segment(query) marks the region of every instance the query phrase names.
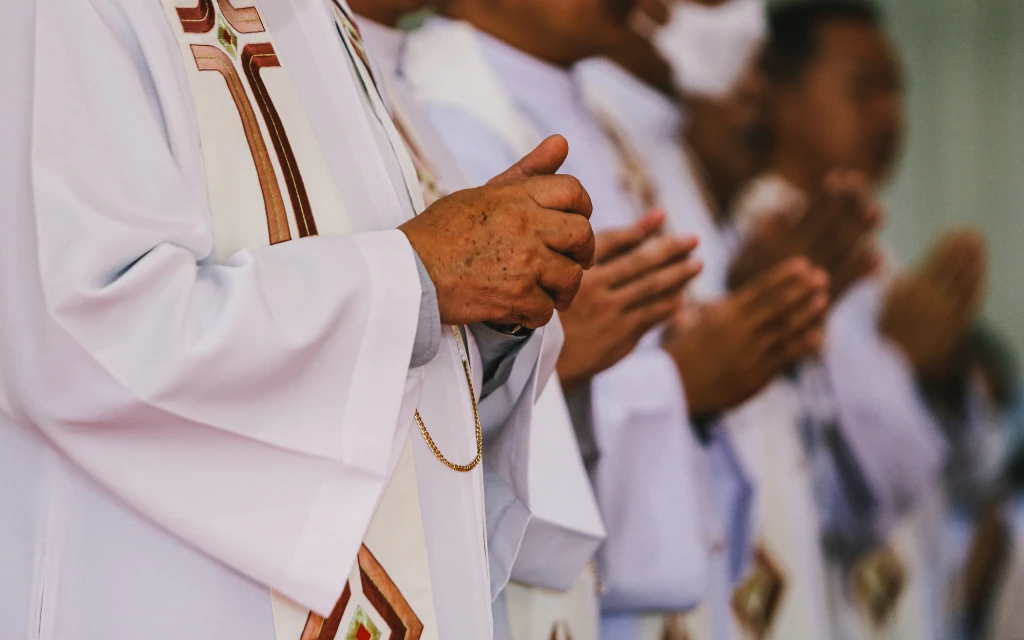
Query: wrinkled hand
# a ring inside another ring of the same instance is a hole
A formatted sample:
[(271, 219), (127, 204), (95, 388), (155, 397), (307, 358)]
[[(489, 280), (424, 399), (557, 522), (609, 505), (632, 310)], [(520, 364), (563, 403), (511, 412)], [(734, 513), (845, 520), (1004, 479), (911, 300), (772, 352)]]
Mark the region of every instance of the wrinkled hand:
[(596, 240), (596, 265), (584, 275), (572, 309), (559, 315), (566, 335), (557, 366), (563, 389), (568, 392), (616, 363), (631, 352), (641, 337), (655, 326), (668, 320), (681, 308), (683, 287), (701, 270), (701, 263), (688, 257), (697, 244), (696, 237), (654, 236), (664, 222), (664, 212), (652, 211), (632, 227), (598, 233)]
[(580, 285), (583, 272), (594, 263), (594, 236), (588, 219), (593, 209), (588, 193), (574, 177), (554, 174), (567, 157), (568, 145), (562, 136), (551, 136), (517, 164), (482, 187), (457, 192), (434, 203), (421, 214), (400, 226), (422, 261), (435, 286), (441, 319), (444, 324), (468, 324), (487, 321), (499, 324), (523, 324), (532, 329), (549, 322), (555, 309), (568, 310)]
[(663, 347), (675, 360), (682, 378), (691, 415), (698, 416), (710, 415), (730, 408), (750, 398), (788, 366), (817, 352), (823, 338), (822, 324), (828, 305), (828, 278), (824, 271), (814, 267), (804, 258), (790, 258), (738, 291), (719, 301), (688, 307), (665, 335)]
[(852, 284), (876, 271), (882, 262), (874, 245), (873, 234), (881, 222), (881, 210), (871, 197), (866, 179), (857, 172), (835, 172), (828, 176), (820, 193), (806, 211), (783, 211), (768, 216), (759, 222), (730, 268), (729, 286), (734, 290), (786, 258), (803, 255), (830, 275), (832, 300), (837, 300)]
[(976, 319), (984, 293), (987, 264), (984, 238), (971, 230), (958, 230), (945, 233), (922, 265), (914, 271), (898, 278), (889, 287), (880, 320), (880, 331), (902, 349), (919, 376), (929, 380), (938, 380), (954, 374), (968, 331)]

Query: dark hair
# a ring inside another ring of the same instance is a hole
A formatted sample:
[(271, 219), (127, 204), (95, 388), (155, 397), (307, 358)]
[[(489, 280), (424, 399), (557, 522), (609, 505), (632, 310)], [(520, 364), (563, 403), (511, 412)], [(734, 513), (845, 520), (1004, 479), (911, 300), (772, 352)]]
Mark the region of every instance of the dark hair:
[(882, 21), (880, 10), (869, 0), (794, 0), (771, 7), (768, 14), (769, 36), (763, 59), (764, 70), (774, 81), (790, 81), (798, 79), (818, 54), (820, 30), (824, 23), (835, 21), (851, 21), (878, 27)]

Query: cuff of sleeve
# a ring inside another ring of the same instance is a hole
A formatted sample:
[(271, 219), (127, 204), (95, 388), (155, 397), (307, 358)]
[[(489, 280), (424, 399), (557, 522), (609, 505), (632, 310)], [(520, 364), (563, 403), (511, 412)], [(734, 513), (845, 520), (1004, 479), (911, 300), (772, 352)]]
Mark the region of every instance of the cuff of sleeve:
[(521, 335), (508, 335), (495, 330), (483, 324), (474, 324), (469, 327), (475, 339), (481, 358), (484, 375), (481, 398), (488, 396), (491, 392), (505, 384), (510, 376), (516, 357), (528, 340), (532, 333)]
[(425, 267), (417, 253), (413, 249), (421, 286), (421, 294), (419, 310), (419, 320), (417, 326), (410, 363), (410, 368), (420, 367), (428, 363), (437, 355), (441, 342), (441, 326), (436, 289)]
[[(404, 393), (404, 383), (409, 373), (408, 361), (400, 357), (382, 358), (380, 354), (398, 349), (402, 355), (411, 353), (415, 332), (414, 318), (421, 294), (419, 281), (416, 275), (414, 253), (405, 235), (399, 229), (356, 234), (353, 238), (366, 263), (372, 286), (371, 309), (366, 318), (367, 325), (358, 352), (352, 355), (361, 374), (352, 380), (337, 449), (341, 462), (375, 475), (386, 473), (392, 456), (388, 446), (383, 447), (373, 438), (367, 438), (366, 424), (397, 424)], [(385, 435), (385, 442), (389, 442), (394, 430)]]

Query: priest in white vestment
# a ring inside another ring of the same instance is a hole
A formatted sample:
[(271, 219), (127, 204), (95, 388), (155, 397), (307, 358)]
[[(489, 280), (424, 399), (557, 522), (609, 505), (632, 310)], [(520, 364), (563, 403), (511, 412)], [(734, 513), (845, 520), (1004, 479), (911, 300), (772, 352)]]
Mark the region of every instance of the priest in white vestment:
[[(490, 417), (500, 440), (491, 452), (497, 476), (525, 498), (530, 416), (557, 355), (560, 332), (539, 330), (557, 307), (567, 308), (593, 253), (588, 197), (575, 180), (541, 175), (558, 169), (565, 141), (550, 141), (491, 186), (424, 206), (415, 169), (374, 82), (358, 30), (344, 2), (212, 2), (41, 1), (18, 5), (9, 58), (22, 60), (7, 82), (13, 99), (5, 102), (3, 194), (9, 225), (2, 249), (0, 427), (4, 521), (0, 534), (5, 602), (0, 636), (67, 639), (120, 637), (309, 640), (401, 634), (405, 637), (488, 638), (492, 631), (477, 396), (505, 395)], [(487, 391), (502, 368), (522, 371), (518, 380)], [(483, 324), (531, 329), (525, 343)], [(490, 224), (507, 245), (495, 249), (477, 232)], [(534, 228), (520, 234), (507, 223), (525, 217)], [(483, 343), (503, 345), (483, 354)]]
[[(497, 599), (516, 570), (544, 586), (565, 588), (580, 581), (575, 598), (595, 597), (589, 562), (603, 536), (603, 527), (578, 449), (574, 445), (571, 425), (560, 386), (556, 380), (546, 386), (533, 411), (534, 430), (530, 434), (525, 496), (518, 494), (492, 466), (490, 452), (501, 445), (504, 419), (518, 395), (507, 391), (493, 395), (486, 384), (483, 391), (489, 395), (480, 404), (484, 441), (484, 486), (485, 512), (488, 517), (488, 553), (492, 599)], [(469, 185), (413, 97), (412, 89), (402, 69), (401, 56), (406, 34), (395, 25), (400, 14), (420, 7), (400, 2), (391, 3), (375, 1), (351, 3), (380, 83), (385, 87), (385, 101), (412, 156), (425, 198), (432, 201)], [(526, 382), (530, 371), (525, 364), (506, 357), (499, 365), (491, 387), (498, 388), (506, 378), (511, 388)], [(494, 637), (506, 638), (510, 628), (503, 607), (495, 608)], [(580, 622), (574, 620), (575, 637), (586, 640), (586, 627), (597, 628), (591, 619)], [(546, 624), (544, 638), (557, 624), (568, 624), (563, 615)], [(502, 342), (480, 345), (482, 350), (500, 350)], [(596, 607), (584, 607), (584, 616), (588, 610), (596, 615)]]
[[(595, 463), (598, 476), (619, 458), (648, 466), (652, 473), (617, 480), (609, 473), (606, 488), (598, 478), (596, 488), (610, 536), (598, 556), (598, 569), (607, 600), (629, 594), (631, 577), (656, 572), (662, 576), (658, 591), (645, 594), (654, 609), (685, 610), (703, 598), (706, 557), (695, 476), (698, 442), (689, 422), (675, 364), (654, 340), (642, 345), (614, 367), (596, 377), (588, 389), (593, 400), (590, 407), (599, 455)], [(630, 224), (643, 213), (618, 187), (609, 152), (576, 91), (569, 71), (544, 63), (462, 23), (435, 20), (411, 37), (407, 68), (439, 131), (473, 183), (481, 183), (489, 168), (542, 137), (556, 119), (574, 127), (567, 135), (573, 160), (603, 192), (597, 197), (605, 228)], [(633, 560), (608, 565), (609, 547), (622, 537), (616, 535), (622, 527), (637, 527), (652, 536), (669, 535), (672, 542), (657, 543), (658, 554), (635, 548)], [(648, 495), (644, 501), (621, 501), (619, 509), (610, 509), (607, 495), (613, 481), (629, 496)], [(545, 100), (543, 107), (528, 115), (522, 100)], [(602, 617), (602, 636), (617, 621)], [(630, 637), (638, 637), (640, 621), (631, 621)], [(524, 74), (519, 79), (505, 76), (516, 68)], [(461, 99), (479, 99), (479, 105), (460, 104)], [(672, 528), (655, 522), (669, 517)]]
[[(742, 128), (758, 91), (744, 81), (748, 88), (734, 86), (751, 61), (736, 57), (736, 52), (755, 53), (758, 17), (753, 3), (738, 1), (713, 9), (684, 6), (689, 20), (674, 19), (651, 39), (670, 66), (670, 74), (649, 68), (652, 58), (634, 53), (618, 58), (646, 78), (648, 85), (608, 62), (594, 63), (584, 73), (595, 103), (609, 115), (655, 177), (654, 183), (662, 193), (692, 198), (697, 204), (689, 210), (704, 213), (683, 223), (686, 230), (703, 229), (702, 237), (722, 238), (719, 242), (704, 243), (701, 249), (718, 246), (723, 249), (710, 255), (719, 268), (706, 269), (705, 275), (720, 274), (719, 289), (724, 290), (729, 249), (728, 210), (742, 183), (757, 166), (753, 151), (743, 148), (761, 138)], [(831, 635), (824, 596), (826, 578), (824, 558), (818, 541), (823, 526), (830, 530), (852, 526), (863, 512), (854, 509), (865, 483), (858, 460), (848, 452), (846, 422), (828, 438), (805, 439), (805, 427), (813, 421), (830, 418), (831, 405), (813, 399), (824, 390), (807, 385), (818, 377), (804, 375), (799, 386), (782, 380), (774, 391), (789, 388), (790, 404), (779, 394), (766, 393), (759, 412), (739, 411), (762, 424), (758, 430), (738, 434), (739, 441), (749, 440), (747, 463), (769, 475), (754, 473), (760, 489), (758, 527), (765, 550), (785, 577), (782, 596), (766, 629), (774, 637), (822, 638)], [(673, 90), (680, 90), (691, 109), (685, 133), (692, 147), (686, 152), (680, 147), (683, 127), (670, 96)], [(775, 448), (764, 448), (765, 418), (775, 414), (788, 424), (775, 437)], [(719, 51), (695, 45), (715, 39), (732, 43)], [(777, 447), (785, 441), (796, 464), (780, 464), (788, 449)], [(663, 79), (673, 77), (676, 86), (653, 90)], [(814, 494), (824, 494), (827, 507), (820, 513)], [(731, 635), (752, 632), (741, 624)], [(790, 413), (770, 410), (773, 403), (777, 409), (790, 405)], [(706, 638), (706, 628), (693, 633)], [(725, 615), (732, 617), (734, 612), (725, 607)]]
[[(663, 58), (615, 52), (626, 63), (637, 65), (646, 82), (607, 60), (587, 62), (580, 71), (590, 99), (636, 156), (679, 230), (697, 232), (702, 236), (701, 255), (706, 262), (705, 271), (692, 291), (700, 300), (713, 301), (727, 297), (727, 270), (735, 249), (719, 193), (707, 182), (710, 177), (694, 152), (683, 144), (684, 133), (694, 132), (694, 124), (685, 121), (677, 91), (692, 99), (708, 96), (719, 100), (742, 90), (740, 80), (764, 33), (763, 4), (743, 0), (712, 8), (677, 2), (668, 25), (649, 34)], [(828, 622), (823, 595), (824, 565), (818, 540), (819, 527), (810, 476), (802, 470), (811, 468), (799, 432), (801, 414), (799, 393), (791, 382), (780, 379), (754, 399), (724, 415), (722, 421), (735, 441), (756, 488), (753, 525), (754, 561), (738, 575), (730, 575), (723, 564), (714, 579), (717, 594), (685, 620), (692, 638), (727, 638), (755, 636), (798, 638), (828, 638)], [(698, 133), (739, 144), (736, 150), (723, 143), (742, 171), (756, 171), (758, 161), (742, 136), (748, 132), (718, 129)], [(670, 78), (674, 84), (657, 89), (659, 77)], [(652, 65), (667, 65), (669, 73), (656, 74)], [(754, 109), (740, 105), (743, 116)], [(753, 606), (751, 596), (765, 601)], [(755, 579), (759, 586), (749, 591)]]
[[(971, 383), (957, 363), (980, 301), (984, 271), (983, 245), (973, 233), (947, 235), (922, 267), (893, 280), (891, 268), (853, 285), (832, 313), (824, 358), (841, 431), (859, 464), (867, 491), (866, 514), (860, 518), (833, 519), (825, 536), (833, 553), (831, 589), (838, 637), (949, 638), (945, 617), (947, 574), (942, 552), (945, 511), (941, 477), (943, 466), (967, 455), (976, 459), (972, 464), (991, 465), (971, 452), (992, 449), (980, 406), (972, 401)], [(737, 207), (740, 226), (753, 230), (766, 215), (789, 209), (799, 211), (818, 192), (824, 176), (835, 167), (860, 170), (874, 186), (884, 183), (893, 166), (902, 133), (901, 77), (896, 55), (886, 38), (876, 11), (866, 3), (824, 2), (773, 11), (767, 67), (772, 78), (776, 140), (771, 173), (756, 182)], [(881, 589), (866, 588), (867, 582), (889, 585)]]
[[(707, 429), (710, 447), (700, 447), (689, 417), (676, 363), (653, 336), (623, 361), (593, 381), (591, 407), (599, 451), (594, 473), (596, 489), (610, 530), (608, 539), (597, 560), (604, 587), (603, 637), (659, 637), (666, 630), (666, 613), (686, 611), (705, 596), (708, 578), (694, 576), (689, 554), (708, 555), (711, 548), (729, 549), (721, 562), (742, 567), (747, 548), (744, 529), (749, 493), (742, 469), (719, 429)], [(528, 53), (498, 39), (513, 36), (499, 26), (504, 16), (486, 16), (485, 9), (472, 14), (479, 31), (466, 24), (438, 19), (413, 35), (407, 47), (407, 69), (441, 134), (470, 173), (477, 166), (479, 182), (489, 165), (498, 164), (551, 129), (569, 126), (571, 170), (588, 176), (588, 184), (603, 185), (595, 200), (599, 217), (608, 224), (625, 224), (650, 206), (623, 183), (614, 148), (585, 104), (568, 66), (579, 56), (594, 52), (588, 30), (603, 5), (595, 3), (578, 23), (544, 34), (567, 47), (568, 51)], [(720, 508), (735, 525), (725, 531), (705, 526), (704, 512)], [(708, 464), (718, 469), (713, 498), (705, 495), (697, 477)], [(523, 15), (540, 12), (544, 17), (529, 24), (541, 34), (554, 9), (533, 7)], [(469, 4), (448, 5), (452, 13), (461, 15)], [(694, 515), (686, 515), (684, 499), (691, 502)], [(690, 459), (690, 469), (679, 463)]]
[[(537, 404), (531, 441), (529, 483), (534, 493), (529, 504), (521, 504), (496, 473), (488, 472), (485, 452), (485, 497), (488, 513), (498, 525), (504, 518), (522, 523), (518, 535), (489, 540), (492, 596), (497, 599), (510, 578), (507, 607), (502, 597), (495, 608), (495, 637), (511, 632), (512, 638), (547, 638), (551, 633), (566, 634), (579, 640), (597, 637), (597, 592), (593, 572), (584, 568), (603, 536), (603, 528), (574, 438), (559, 384), (550, 384)], [(402, 66), (401, 55), (406, 35), (393, 26), (401, 12), (417, 8), (409, 3), (356, 2), (352, 8), (366, 17), (359, 22), (370, 53), (388, 90), (389, 107), (410, 147), (425, 194), (444, 195), (466, 184), (461, 171), (441, 143), (413, 97)], [(622, 297), (600, 287), (584, 286), (574, 302), (579, 309), (568, 313), (567, 349), (558, 360), (567, 384), (578, 384), (578, 377), (594, 375), (594, 367), (625, 354), (636, 340), (619, 328), (639, 321), (637, 337), (659, 319), (665, 320), (677, 306), (678, 294), (670, 290), (660, 296), (632, 301), (624, 314), (614, 307)], [(619, 271), (635, 252), (643, 252), (626, 276), (639, 291), (667, 279), (678, 289), (696, 270), (696, 263), (683, 263), (687, 245), (669, 237), (645, 243), (632, 227), (603, 234), (598, 239), (599, 250), (624, 252), (609, 263), (599, 265), (589, 277), (601, 279), (604, 272)], [(574, 315), (596, 310), (599, 315), (614, 315), (614, 330), (595, 337), (575, 331)], [(641, 223), (657, 226), (657, 216)], [(490, 440), (485, 414), (485, 444)], [(481, 406), (483, 413), (489, 413), (486, 399)], [(504, 532), (510, 528), (495, 526), (493, 530)], [(571, 585), (571, 592), (559, 593)]]

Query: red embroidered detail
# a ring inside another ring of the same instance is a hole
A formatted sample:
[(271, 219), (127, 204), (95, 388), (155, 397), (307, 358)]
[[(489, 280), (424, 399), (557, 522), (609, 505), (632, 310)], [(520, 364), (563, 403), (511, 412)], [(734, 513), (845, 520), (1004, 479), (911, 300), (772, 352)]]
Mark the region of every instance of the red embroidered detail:
[(177, 7), (176, 11), (183, 29), (187, 33), (206, 33), (213, 29), (216, 17), (211, 0), (199, 0), (197, 7)]
[[(358, 555), (358, 564), (363, 595), (383, 619), (391, 631), (388, 640), (419, 640), (423, 631), (422, 623), (398, 588), (367, 547), (363, 544)], [(327, 619), (311, 612), (308, 618), (300, 640), (336, 640), (341, 621), (351, 598), (350, 586), (347, 582), (343, 593), (331, 614)], [(350, 627), (350, 638), (354, 629), (357, 640), (373, 640), (374, 630), (368, 628), (359, 621), (354, 628)], [(357, 615), (362, 612), (357, 607)]]

